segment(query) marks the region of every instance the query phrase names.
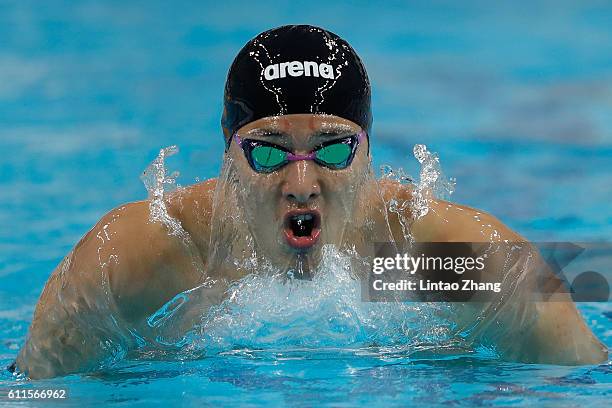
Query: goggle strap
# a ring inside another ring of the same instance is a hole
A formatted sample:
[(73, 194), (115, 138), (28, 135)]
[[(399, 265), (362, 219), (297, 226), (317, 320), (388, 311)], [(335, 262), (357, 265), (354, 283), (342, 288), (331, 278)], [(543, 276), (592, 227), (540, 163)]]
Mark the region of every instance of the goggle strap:
[(238, 135), (237, 133), (233, 133), (235, 134), (233, 135), (236, 142), (239, 146), (242, 146), (242, 140)]
[(362, 131), (358, 133), (358, 142), (361, 144), (366, 137), (366, 133), (365, 130), (362, 130)]

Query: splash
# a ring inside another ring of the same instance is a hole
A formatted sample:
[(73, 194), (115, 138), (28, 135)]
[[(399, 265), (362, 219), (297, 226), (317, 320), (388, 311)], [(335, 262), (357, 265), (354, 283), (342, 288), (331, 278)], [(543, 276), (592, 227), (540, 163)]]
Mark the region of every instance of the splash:
[(166, 193), (173, 191), (177, 188), (176, 180), (180, 173), (176, 171), (167, 176), (165, 164), (165, 159), (179, 152), (178, 146), (174, 145), (161, 149), (156, 159), (152, 161), (142, 173), (141, 178), (148, 193), (151, 222), (159, 222), (165, 225), (169, 230), (172, 235), (183, 236), (186, 234), (178, 220), (169, 215), (165, 198)]
[(149, 206), (149, 221), (152, 223), (160, 223), (166, 227), (170, 236), (174, 236), (180, 239), (185, 250), (185, 254), (190, 257), (191, 264), (196, 272), (197, 270), (202, 276), (204, 274), (198, 249), (189, 233), (184, 229), (179, 220), (170, 215), (168, 208), (168, 195), (179, 187), (176, 182), (180, 172), (175, 171), (168, 175), (166, 170), (165, 159), (179, 152), (178, 146), (173, 145), (161, 149), (157, 157), (147, 167), (142, 174), (141, 178), (148, 192)]
[(416, 144), (413, 149), (414, 156), (421, 165), (420, 178), (416, 185), (414, 207), (419, 218), (427, 214), (429, 210), (429, 204), (432, 198), (442, 199), (446, 199), (454, 192), (455, 186), (455, 178), (448, 179), (444, 177), (437, 153), (429, 152), (426, 145), (422, 144)]
[(403, 215), (406, 210), (410, 209), (415, 220), (421, 218), (428, 214), (433, 199), (446, 199), (450, 197), (455, 190), (456, 180), (453, 178), (446, 178), (442, 171), (438, 154), (428, 150), (426, 145), (422, 144), (416, 144), (413, 149), (413, 153), (420, 165), (419, 179), (415, 180), (412, 176), (406, 174), (403, 168), (394, 169), (388, 165), (381, 166), (381, 178), (395, 181), (403, 185), (408, 185), (412, 187), (413, 194), (411, 200), (405, 200), (391, 199), (387, 204), (389, 211), (398, 214), (402, 223), (403, 230), (405, 236), (409, 236), (408, 226), (404, 224), (405, 220)]
[[(327, 245), (324, 249), (323, 260), (310, 281), (287, 278), (286, 274), (279, 271), (248, 275), (230, 285), (222, 302), (209, 308), (195, 328), (184, 336), (177, 338), (157, 338), (165, 345), (173, 345), (182, 349), (183, 355), (212, 354), (243, 350), (274, 350), (278, 351), (335, 349), (362, 350), (377, 347), (386, 352), (409, 351), (421, 350), (425, 345), (439, 347), (458, 344), (448, 317), (449, 305), (414, 303), (386, 303), (364, 302), (361, 295), (361, 283), (354, 273), (352, 261), (356, 255), (339, 251), (334, 245)], [(164, 324), (170, 327), (177, 323), (165, 315)], [(180, 303), (184, 304), (190, 293), (184, 292), (180, 297)]]
[[(211, 223), (216, 233), (211, 239), (207, 274), (220, 271), (226, 266), (243, 272), (241, 277), (222, 279), (205, 287), (191, 289), (178, 295), (150, 317), (149, 326), (158, 332), (155, 343), (178, 349), (183, 357), (232, 352), (236, 350), (317, 350), (325, 349), (368, 350), (374, 347), (384, 351), (412, 352), (428, 348), (432, 350), (452, 347), (468, 351), (469, 345), (460, 337), (452, 316), (454, 311), (451, 305), (441, 303), (367, 302), (362, 297), (362, 283), (355, 265), (368, 263), (348, 248), (332, 244), (324, 246), (319, 264), (312, 266), (311, 280), (292, 279), (300, 271), (275, 269), (264, 257), (260, 259), (256, 256), (254, 243), (248, 229), (239, 230), (236, 226), (247, 224), (246, 215), (238, 201), (241, 185), (232, 171), (231, 160), (227, 159), (218, 181), (214, 202), (225, 204), (214, 208)], [(386, 204), (389, 210), (400, 213), (409, 207), (415, 209), (419, 217), (426, 215), (432, 199), (452, 194), (455, 182), (443, 177), (438, 156), (423, 145), (415, 145), (414, 154), (421, 167), (418, 182), (400, 168), (396, 170), (387, 165), (383, 170), (383, 177), (413, 187), (413, 199), (404, 201), (394, 200)], [(165, 180), (164, 158), (174, 152), (163, 150), (149, 168), (151, 176), (148, 188), (152, 197), (151, 214), (163, 222), (171, 222), (163, 199)], [(198, 317), (186, 332), (178, 333), (176, 327), (185, 327), (185, 316), (193, 315), (194, 309)], [(410, 236), (407, 223), (403, 234)]]

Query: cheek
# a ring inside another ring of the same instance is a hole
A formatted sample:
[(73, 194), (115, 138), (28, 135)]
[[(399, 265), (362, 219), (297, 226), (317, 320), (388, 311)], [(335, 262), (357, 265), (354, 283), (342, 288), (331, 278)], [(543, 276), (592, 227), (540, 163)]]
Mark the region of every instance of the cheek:
[(275, 174), (266, 175), (254, 172), (240, 151), (239, 154), (234, 152), (233, 162), (238, 182), (239, 193), (245, 200), (245, 204), (251, 204), (256, 205), (263, 204), (267, 204), (269, 200), (264, 199), (270, 197), (277, 189), (278, 182), (275, 178)]
[(345, 199), (355, 195), (358, 191), (360, 186), (363, 185), (367, 177), (369, 170), (369, 162), (366, 157), (361, 157), (357, 155), (351, 164), (351, 166), (343, 170), (327, 170), (325, 175), (324, 182), (326, 189), (330, 193), (328, 198), (333, 199), (335, 195), (336, 197)]
[(326, 199), (331, 200), (341, 197), (350, 192), (350, 187), (354, 177), (350, 172), (344, 173), (334, 172), (330, 172), (324, 181), (324, 185), (327, 192)]
[(279, 187), (279, 182), (275, 179), (274, 175), (270, 176), (262, 176), (258, 175), (259, 177), (251, 179), (250, 188), (251, 195), (253, 198), (257, 197), (257, 205), (263, 208), (268, 208), (275, 204), (278, 195)]
[(249, 214), (249, 218), (255, 217), (259, 219), (263, 218), (269, 220), (273, 217), (276, 211), (279, 193), (279, 182), (275, 180), (273, 175), (269, 176), (258, 174), (254, 174), (250, 168), (243, 169), (239, 176), (239, 186), (240, 194), (244, 206), (247, 210)]

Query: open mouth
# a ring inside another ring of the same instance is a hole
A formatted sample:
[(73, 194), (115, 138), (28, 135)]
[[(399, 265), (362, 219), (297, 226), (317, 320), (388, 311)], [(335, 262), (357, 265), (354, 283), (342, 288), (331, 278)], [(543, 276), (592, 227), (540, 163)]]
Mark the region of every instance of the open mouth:
[(285, 239), (290, 246), (297, 249), (304, 250), (313, 246), (317, 241), (320, 234), (320, 223), (321, 217), (318, 211), (306, 210), (296, 210), (288, 212), (285, 216), (284, 231)]

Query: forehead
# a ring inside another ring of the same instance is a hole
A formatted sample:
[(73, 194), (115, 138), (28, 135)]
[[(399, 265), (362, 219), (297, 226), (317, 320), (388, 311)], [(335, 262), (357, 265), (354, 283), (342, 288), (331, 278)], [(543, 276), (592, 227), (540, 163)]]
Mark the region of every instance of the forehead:
[(300, 134), (310, 134), (316, 132), (358, 132), (361, 130), (360, 126), (349, 120), (334, 115), (316, 114), (289, 114), (291, 115), (272, 116), (259, 119), (248, 124), (239, 129), (237, 133), (242, 134), (257, 129), (264, 129), (268, 131), (273, 131), (281, 133)]

